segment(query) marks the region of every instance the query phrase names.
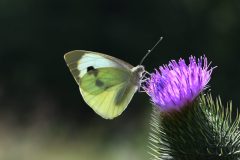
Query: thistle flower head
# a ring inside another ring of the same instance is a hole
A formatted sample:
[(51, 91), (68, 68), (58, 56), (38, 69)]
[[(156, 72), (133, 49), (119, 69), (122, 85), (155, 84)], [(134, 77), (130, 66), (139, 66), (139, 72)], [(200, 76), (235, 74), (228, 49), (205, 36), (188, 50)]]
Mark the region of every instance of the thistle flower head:
[(159, 70), (155, 70), (155, 73), (152, 73), (150, 77), (147, 81), (145, 86), (143, 87), (146, 92), (151, 98), (152, 102), (157, 106), (159, 106), (162, 111), (178, 110), (187, 105), (193, 102), (196, 97), (204, 90), (211, 77), (211, 75), (213, 68), (210, 68), (210, 63), (208, 64), (207, 58), (204, 56), (197, 59), (193, 56), (189, 56), (189, 65), (186, 64), (184, 59), (180, 59), (178, 62), (174, 60), (170, 61), (168, 65), (159, 66)]

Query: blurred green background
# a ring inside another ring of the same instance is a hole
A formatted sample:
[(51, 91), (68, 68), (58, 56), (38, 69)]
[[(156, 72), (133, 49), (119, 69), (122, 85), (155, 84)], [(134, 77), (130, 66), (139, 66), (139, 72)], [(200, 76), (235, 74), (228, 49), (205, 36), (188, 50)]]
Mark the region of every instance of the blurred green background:
[(233, 104), (237, 107), (240, 103), (239, 94), (240, 70), (239, 55), (240, 47), (240, 0), (171, 0), (167, 1), (159, 0), (128, 1), (124, 0), (119, 1), (107, 0), (100, 1), (96, 0), (43, 0), (39, 1), (33, 0), (0, 0), (0, 132), (0, 160), (89, 160), (93, 159), (104, 160), (121, 160), (125, 159), (138, 160), (147, 159), (147, 152), (148, 124), (151, 108), (148, 97), (144, 94), (136, 94), (126, 111), (118, 118), (112, 121), (100, 119), (84, 102), (81, 97), (78, 89), (63, 59), (63, 55), (70, 50), (81, 49), (96, 51), (112, 55), (133, 64), (137, 65), (145, 54), (161, 36), (165, 37), (161, 43), (144, 62), (146, 69), (151, 72), (160, 65), (166, 63), (171, 59), (186, 58), (191, 54), (198, 56), (205, 54), (213, 62), (213, 66), (219, 66), (214, 71), (210, 85), (214, 96), (220, 94), (225, 104), (229, 100), (233, 100)]

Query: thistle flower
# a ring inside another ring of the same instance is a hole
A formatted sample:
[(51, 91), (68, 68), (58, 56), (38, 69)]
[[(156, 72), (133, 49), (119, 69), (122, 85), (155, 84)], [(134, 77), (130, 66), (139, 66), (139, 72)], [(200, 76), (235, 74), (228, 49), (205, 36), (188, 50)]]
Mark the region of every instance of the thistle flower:
[(211, 63), (208, 64), (207, 58), (204, 56), (197, 59), (195, 56), (189, 56), (189, 65), (186, 64), (184, 59), (180, 59), (177, 63), (175, 60), (170, 61), (168, 65), (164, 65), (159, 68), (159, 70), (156, 70), (155, 73), (152, 73), (144, 88), (147, 94), (151, 97), (151, 101), (163, 111), (178, 110), (184, 106), (188, 104), (193, 102), (196, 97), (204, 90), (211, 77), (211, 75), (213, 68), (209, 67)]
[[(232, 118), (232, 108), (231, 104), (226, 107), (223, 106), (219, 97), (215, 102), (212, 98), (211, 94), (203, 94), (199, 95), (206, 87), (211, 77), (211, 74), (213, 69), (208, 62), (206, 57), (204, 56), (197, 59), (193, 56), (189, 57), (189, 62), (188, 66), (182, 58), (177, 62), (173, 60), (167, 65), (161, 67), (153, 73), (147, 81), (144, 89), (150, 96), (154, 105), (150, 123), (149, 146), (149, 152), (152, 160), (240, 160), (240, 129), (239, 131), (240, 117), (238, 112), (236, 118)], [(180, 110), (180, 112), (169, 112), (174, 110)]]

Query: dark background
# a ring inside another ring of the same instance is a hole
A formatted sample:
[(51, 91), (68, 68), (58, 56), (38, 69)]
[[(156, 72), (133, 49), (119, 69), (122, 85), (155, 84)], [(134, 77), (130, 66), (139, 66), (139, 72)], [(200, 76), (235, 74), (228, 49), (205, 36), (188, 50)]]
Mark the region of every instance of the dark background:
[[(113, 145), (117, 140), (131, 143), (131, 137), (135, 137), (136, 134), (142, 136), (142, 142), (147, 136), (148, 120), (151, 109), (148, 97), (144, 94), (136, 94), (126, 111), (118, 118), (112, 121), (103, 120), (98, 116), (85, 104), (80, 95), (78, 88), (65, 63), (63, 56), (66, 52), (77, 49), (97, 51), (117, 57), (136, 66), (145, 54), (162, 35), (164, 39), (144, 62), (146, 69), (150, 72), (172, 59), (186, 58), (190, 55), (200, 56), (204, 54), (212, 61), (212, 66), (219, 66), (214, 70), (210, 85), (214, 97), (220, 94), (224, 103), (232, 99), (235, 108), (240, 104), (239, 94), (240, 70), (239, 55), (240, 47), (240, 0), (182, 0), (178, 1), (174, 0), (165, 1), (161, 0), (137, 1), (90, 0), (86, 1), (80, 0), (43, 0), (39, 1), (29, 0), (0, 0), (0, 116), (1, 130), (7, 133), (4, 138), (23, 134), (31, 144), (33, 140), (26, 134), (33, 130), (37, 133), (48, 132), (43, 135), (37, 135), (45, 140), (50, 135), (54, 137), (62, 130), (68, 142), (69, 137), (75, 140), (74, 135), (81, 138), (81, 133), (86, 133), (85, 140), (91, 141), (93, 133), (102, 140), (99, 146), (104, 146), (110, 141)], [(135, 139), (136, 146), (140, 145), (139, 139)], [(87, 142), (79, 142), (84, 146)], [(43, 155), (49, 157), (44, 151)], [(20, 156), (24, 153), (19, 151)], [(93, 141), (93, 146), (97, 142)], [(20, 148), (25, 147), (20, 144)], [(101, 153), (97, 156), (101, 157)]]

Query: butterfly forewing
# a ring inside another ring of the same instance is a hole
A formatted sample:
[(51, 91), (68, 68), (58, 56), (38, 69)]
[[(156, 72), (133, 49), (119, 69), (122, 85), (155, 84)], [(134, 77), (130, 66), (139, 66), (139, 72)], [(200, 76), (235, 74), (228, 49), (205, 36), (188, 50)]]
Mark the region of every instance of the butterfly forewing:
[(77, 82), (78, 84), (79, 82), (79, 78), (88, 72), (87, 71), (88, 67), (100, 68), (105, 67), (124, 68), (127, 70), (129, 70), (134, 67), (133, 66), (117, 58), (111, 56), (96, 52), (80, 50), (77, 50), (66, 53), (64, 56), (64, 58), (72, 74)]

